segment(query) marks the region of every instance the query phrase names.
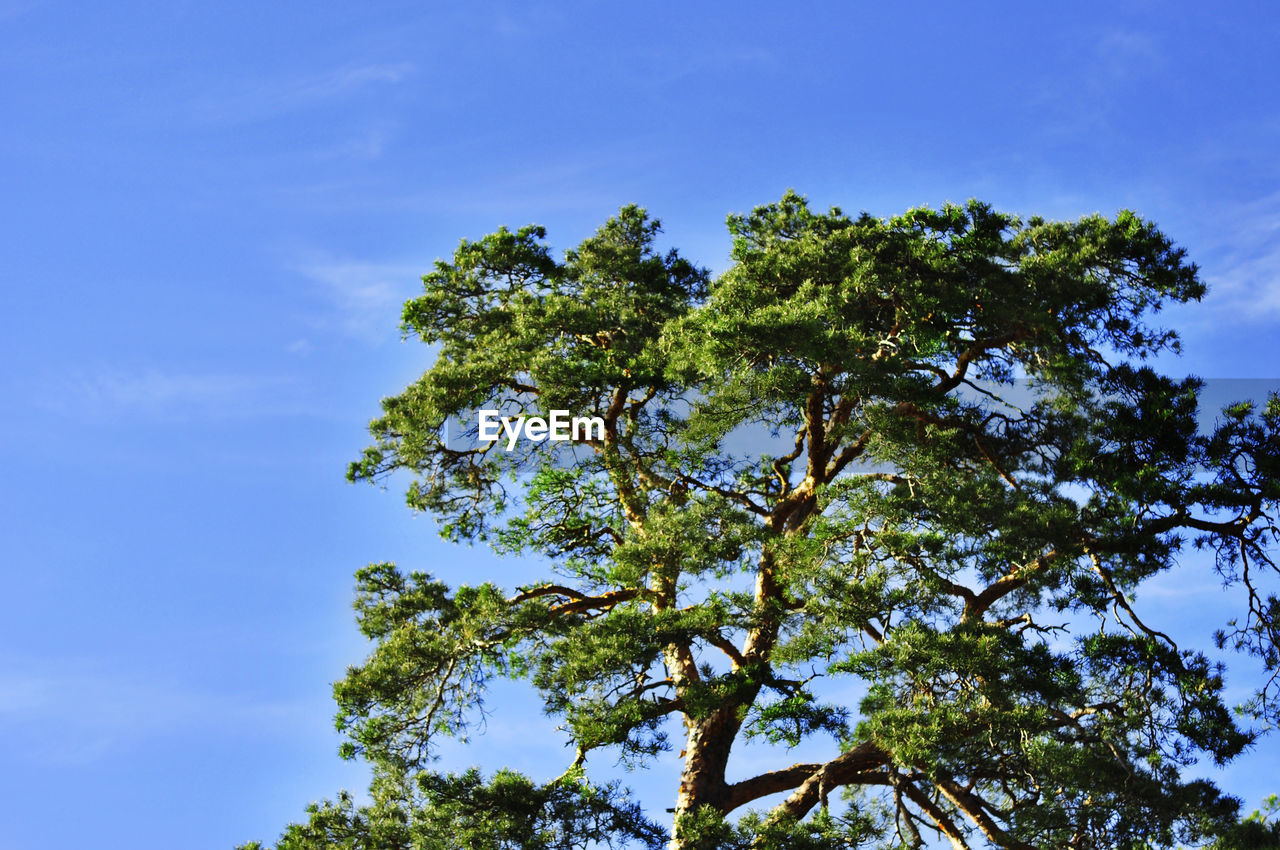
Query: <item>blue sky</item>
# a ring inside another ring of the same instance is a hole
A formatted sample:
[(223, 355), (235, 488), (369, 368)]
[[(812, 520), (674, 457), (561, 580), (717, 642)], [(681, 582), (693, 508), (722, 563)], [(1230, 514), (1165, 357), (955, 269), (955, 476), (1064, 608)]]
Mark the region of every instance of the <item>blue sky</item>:
[[(1060, 217), (1131, 207), (1157, 222), (1199, 262), (1212, 291), (1202, 304), (1166, 314), (1183, 333), (1187, 353), (1167, 369), (1213, 377), (1264, 378), (1280, 375), (1280, 24), (1269, 5), (1242, 3), (1221, 14), (1205, 4), (944, 4), (748, 3), (70, 3), (0, 0), (0, 452), (0, 553), (5, 587), (0, 659), (0, 847), (219, 848), (274, 835), (311, 800), (363, 783), (362, 768), (338, 761), (328, 685), (365, 652), (349, 612), (353, 570), (372, 560), (395, 560), (454, 582), (480, 574), (513, 584), (533, 568), (439, 542), (428, 519), (409, 516), (398, 493), (344, 484), (344, 465), (358, 454), (379, 398), (396, 391), (429, 364), (423, 347), (398, 341), (398, 308), (436, 257), (503, 224), (542, 223), (559, 249), (575, 244), (623, 203), (639, 202), (664, 221), (668, 243), (714, 270), (726, 266), (725, 215), (771, 201), (793, 186), (818, 204), (889, 215), (911, 206), (978, 197), (1009, 211)], [(536, 774), (559, 773), (561, 753), (530, 703), (504, 690), (488, 734), (474, 753), (449, 750), (452, 765), (512, 763)], [(1214, 581), (1190, 572), (1158, 587), (1163, 612), (1205, 641), (1194, 613), (1222, 596)], [(1274, 744), (1218, 776), (1254, 804), (1274, 780)]]

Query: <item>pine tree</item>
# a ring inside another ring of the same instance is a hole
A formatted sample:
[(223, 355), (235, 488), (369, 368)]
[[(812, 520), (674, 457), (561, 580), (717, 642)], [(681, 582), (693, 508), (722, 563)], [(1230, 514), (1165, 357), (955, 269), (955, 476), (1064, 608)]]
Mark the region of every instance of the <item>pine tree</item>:
[[(550, 559), (555, 574), (525, 587), (446, 584), (381, 563), (359, 572), (358, 618), (376, 648), (335, 687), (347, 756), (369, 758), (378, 773), (371, 807), (340, 798), (285, 834), (280, 847), (750, 847), (919, 847), (930, 841), (1018, 848), (1169, 847), (1238, 829), (1238, 803), (1206, 781), (1184, 781), (1179, 769), (1198, 757), (1226, 763), (1255, 735), (1225, 704), (1222, 666), (1147, 624), (1137, 600), (1142, 582), (1174, 567), (1192, 546), (1213, 550), (1222, 579), (1241, 590), (1242, 610), (1218, 642), (1257, 655), (1272, 674), (1246, 708), (1259, 723), (1276, 720), (1278, 599), (1268, 592), (1280, 488), (1280, 400), (1227, 407), (1211, 434), (1197, 431), (1199, 380), (1164, 377), (1144, 362), (1177, 344), (1177, 335), (1150, 322), (1163, 303), (1197, 300), (1206, 292), (1195, 267), (1154, 225), (1129, 212), (1060, 222), (1002, 214), (979, 202), (882, 218), (815, 212), (793, 192), (778, 202), (729, 219), (733, 265), (717, 278), (656, 244), (660, 224), (632, 205), (558, 261), (539, 227), (496, 231), (437, 264), (403, 314), (405, 332), (438, 349), (435, 364), (372, 422), (373, 444), (349, 470), (354, 481), (410, 473), (409, 505), (437, 517), (447, 538)], [(528, 680), (566, 731), (577, 754), (560, 778), (541, 785), (512, 773), (440, 775), (429, 768), (434, 742), (469, 730), (487, 682), (496, 675)], [(554, 409), (602, 419), (604, 432), (507, 451), (505, 441), (448, 438), (447, 422), (473, 421), (476, 409), (547, 418)], [(618, 786), (592, 783), (589, 768), (601, 754), (642, 766), (671, 752), (684, 762), (670, 836)], [(749, 736), (779, 744), (777, 768), (732, 782), (734, 747)], [(788, 764), (785, 747), (816, 736), (829, 742), (825, 761)], [(775, 451), (747, 451), (737, 436), (750, 429), (769, 431)], [(853, 705), (828, 696), (851, 682), (865, 695)]]

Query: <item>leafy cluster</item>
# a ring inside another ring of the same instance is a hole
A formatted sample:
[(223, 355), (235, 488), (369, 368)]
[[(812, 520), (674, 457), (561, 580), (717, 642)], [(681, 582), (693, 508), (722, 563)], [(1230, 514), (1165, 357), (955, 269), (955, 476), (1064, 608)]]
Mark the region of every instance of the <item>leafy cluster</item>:
[[(717, 278), (655, 245), (659, 224), (632, 206), (558, 261), (535, 226), (463, 243), (404, 308), (404, 331), (438, 348), (436, 363), (372, 422), (373, 444), (349, 472), (356, 481), (410, 473), (409, 505), (435, 515), (451, 540), (487, 540), (504, 554), (541, 554), (555, 566), (548, 579), (510, 590), (490, 584), (455, 587), (384, 564), (362, 570), (357, 608), (374, 653), (335, 687), (349, 756), (367, 756), (386, 777), (371, 809), (339, 800), (287, 834), (282, 847), (578, 846), (572, 840), (661, 841), (619, 790), (589, 786), (583, 771), (597, 750), (642, 766), (682, 742), (671, 847), (920, 847), (932, 840), (1016, 848), (1165, 847), (1239, 833), (1238, 802), (1179, 770), (1199, 758), (1228, 762), (1254, 738), (1224, 702), (1224, 669), (1144, 621), (1135, 598), (1142, 583), (1174, 567), (1190, 545), (1213, 550), (1224, 583), (1241, 589), (1242, 613), (1218, 635), (1219, 643), (1256, 655), (1270, 673), (1247, 708), (1258, 722), (1276, 721), (1280, 602), (1270, 590), (1280, 486), (1280, 400), (1229, 407), (1209, 435), (1196, 430), (1200, 380), (1166, 378), (1142, 362), (1178, 344), (1175, 333), (1150, 323), (1161, 304), (1201, 298), (1198, 272), (1156, 227), (1129, 212), (1063, 223), (1001, 214), (978, 201), (884, 219), (814, 211), (794, 192), (778, 202), (729, 219), (733, 265)], [(485, 683), (494, 675), (528, 679), (577, 752), (564, 777), (542, 787), (513, 775), (441, 777), (427, 769), (439, 735), (463, 736), (482, 717)], [(573, 459), (445, 438), (445, 422), (479, 408), (543, 417), (556, 408), (603, 418), (606, 433), (578, 439)], [(734, 780), (734, 745), (750, 736), (787, 746), (826, 739), (830, 756)], [(762, 451), (744, 433), (770, 436)]]
[[(662, 847), (666, 831), (644, 818), (637, 805), (629, 801), (615, 786), (595, 787), (576, 776), (540, 786), (509, 770), (500, 770), (486, 783), (475, 769), (458, 776), (421, 772), (411, 782), (382, 776), (373, 785), (374, 803), (358, 806), (349, 794), (309, 807), (309, 822), (291, 826), (277, 844), (279, 850), (325, 850), (332, 848), (392, 850), (591, 850), (627, 846)], [(262, 850), (257, 842), (244, 845), (240, 850)]]

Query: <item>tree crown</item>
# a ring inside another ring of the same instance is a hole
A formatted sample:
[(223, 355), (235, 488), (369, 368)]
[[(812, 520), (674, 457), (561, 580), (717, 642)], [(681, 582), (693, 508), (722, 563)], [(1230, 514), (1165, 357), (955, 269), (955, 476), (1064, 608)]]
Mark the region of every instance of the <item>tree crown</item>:
[[(335, 687), (349, 754), (369, 757), (404, 796), (440, 815), (443, 778), (403, 792), (428, 765), (436, 736), (466, 734), (492, 675), (529, 679), (577, 750), (567, 775), (537, 791), (544, 821), (557, 788), (593, 789), (584, 772), (593, 751), (609, 750), (640, 766), (668, 750), (678, 721), (684, 739), (673, 846), (918, 846), (931, 832), (963, 847), (975, 835), (1003, 847), (1167, 846), (1227, 828), (1236, 806), (1206, 782), (1182, 782), (1178, 769), (1200, 756), (1229, 761), (1252, 739), (1223, 701), (1223, 668), (1145, 623), (1133, 598), (1142, 582), (1174, 566), (1189, 544), (1213, 549), (1221, 577), (1244, 588), (1244, 611), (1218, 638), (1277, 669), (1276, 597), (1266, 591), (1280, 490), (1280, 400), (1228, 408), (1208, 435), (1196, 430), (1198, 380), (1162, 376), (1142, 362), (1178, 341), (1151, 319), (1162, 305), (1203, 296), (1196, 268), (1154, 225), (1129, 212), (1062, 222), (1002, 214), (977, 201), (883, 219), (814, 210), (793, 193), (730, 221), (732, 266), (717, 277), (656, 245), (659, 223), (631, 205), (558, 261), (538, 227), (496, 231), (437, 264), (403, 314), (404, 333), (439, 347), (435, 365), (401, 394), (384, 400), (370, 447), (349, 471), (355, 481), (409, 472), (408, 504), (438, 517), (445, 536), (550, 558), (555, 575), (520, 588), (447, 585), (382, 563), (360, 571), (357, 610), (375, 651)], [(562, 452), (508, 452), (498, 443), (447, 437), (445, 425), (481, 408), (543, 417), (558, 408), (601, 418), (605, 429)], [(831, 757), (731, 780), (733, 744), (752, 736), (787, 745), (827, 735)], [(594, 835), (654, 844), (661, 840), (615, 788), (591, 798), (622, 818)], [(1276, 719), (1275, 676), (1260, 686), (1248, 709), (1264, 722)], [(781, 793), (781, 801), (733, 826), (726, 815)], [(772, 448), (757, 451), (738, 437), (750, 428), (769, 432)], [(831, 791), (852, 802), (830, 808)]]

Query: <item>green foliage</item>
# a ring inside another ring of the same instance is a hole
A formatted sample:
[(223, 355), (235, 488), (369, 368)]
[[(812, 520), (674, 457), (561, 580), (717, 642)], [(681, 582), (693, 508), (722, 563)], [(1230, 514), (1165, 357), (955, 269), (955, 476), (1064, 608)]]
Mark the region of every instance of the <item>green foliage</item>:
[[(445, 584), (383, 563), (360, 571), (356, 611), (374, 651), (335, 687), (347, 756), (371, 759), (380, 774), (368, 807), (341, 796), (286, 833), (280, 847), (571, 847), (663, 839), (618, 789), (587, 785), (585, 766), (600, 751), (640, 768), (684, 743), (671, 847), (919, 847), (934, 839), (1022, 848), (1170, 847), (1182, 843), (1261, 841), (1270, 826), (1237, 819), (1238, 802), (1178, 771), (1198, 759), (1228, 762), (1255, 737), (1224, 702), (1225, 670), (1151, 626), (1138, 611), (1143, 582), (1175, 567), (1188, 544), (1212, 550), (1224, 583), (1242, 590), (1241, 614), (1218, 635), (1219, 644), (1258, 656), (1269, 672), (1246, 709), (1255, 720), (1276, 722), (1280, 600), (1271, 592), (1280, 476), (1280, 400), (1228, 407), (1210, 435), (1197, 432), (1199, 380), (1164, 377), (1142, 361), (1178, 346), (1175, 333), (1150, 323), (1160, 305), (1203, 296), (1195, 266), (1154, 225), (1129, 212), (1062, 223), (1002, 214), (977, 201), (883, 219), (815, 211), (791, 192), (778, 202), (729, 219), (733, 265), (717, 278), (657, 246), (658, 222), (631, 206), (557, 261), (539, 227), (497, 231), (439, 262), (404, 311), (404, 332), (438, 348), (436, 363), (372, 422), (373, 444), (349, 470), (354, 481), (409, 473), (409, 505), (436, 516), (447, 539), (489, 541), (501, 555), (539, 555), (553, 564), (551, 578), (519, 588)], [(514, 774), (442, 776), (429, 770), (438, 738), (471, 733), (491, 676), (527, 679), (576, 748), (566, 778), (542, 786)], [(560, 409), (604, 420), (605, 436), (580, 438), (566, 455), (444, 437), (445, 421), (480, 408), (529, 417)], [(734, 744), (751, 735), (788, 748), (812, 740), (830, 747), (824, 762), (795, 763), (780, 752), (777, 767), (734, 782)], [(764, 453), (739, 438), (754, 428), (777, 438)]]
[(1210, 850), (1277, 850), (1280, 846), (1280, 803), (1280, 797), (1273, 794), (1265, 800), (1262, 809), (1255, 811), (1229, 828), (1210, 846)]
[[(308, 807), (309, 821), (289, 827), (276, 846), (281, 850), (319, 850), (323, 848), (349, 848), (355, 850), (586, 850), (590, 848), (661, 847), (667, 838), (665, 830), (649, 822), (615, 785), (598, 788), (580, 779), (566, 779), (540, 786), (512, 771), (500, 770), (486, 783), (476, 769), (460, 775), (422, 772), (411, 782), (382, 779), (374, 784), (374, 803), (358, 806), (349, 794)], [(242, 846), (241, 850), (262, 850), (257, 842)]]
[(851, 850), (863, 846), (876, 835), (877, 829), (872, 819), (860, 814), (833, 815), (828, 811), (822, 811), (814, 817), (801, 822), (791, 817), (769, 819), (755, 812), (748, 813), (735, 824), (727, 823), (721, 814), (707, 807), (682, 819), (677, 827), (676, 836), (683, 846), (700, 850)]

